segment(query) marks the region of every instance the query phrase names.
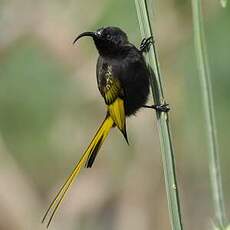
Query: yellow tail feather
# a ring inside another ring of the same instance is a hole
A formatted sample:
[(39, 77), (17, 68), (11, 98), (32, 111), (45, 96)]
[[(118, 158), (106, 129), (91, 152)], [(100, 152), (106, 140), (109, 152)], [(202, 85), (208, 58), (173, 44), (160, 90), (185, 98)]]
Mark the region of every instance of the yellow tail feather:
[[(102, 144), (106, 138), (110, 130), (113, 126), (114, 122), (112, 118), (108, 115), (103, 122), (95, 135), (93, 139), (84, 153), (81, 158), (76, 165), (74, 169), (64, 184), (59, 191), (56, 196), (51, 203), (44, 216), (42, 220), (43, 223), (50, 212), (52, 210), (50, 217), (47, 224), (47, 228), (48, 228), (58, 208), (62, 202), (64, 198), (66, 193), (76, 178), (79, 173), (81, 168), (85, 164), (92, 154), (96, 154), (99, 150)], [(93, 161), (95, 157), (91, 160)]]

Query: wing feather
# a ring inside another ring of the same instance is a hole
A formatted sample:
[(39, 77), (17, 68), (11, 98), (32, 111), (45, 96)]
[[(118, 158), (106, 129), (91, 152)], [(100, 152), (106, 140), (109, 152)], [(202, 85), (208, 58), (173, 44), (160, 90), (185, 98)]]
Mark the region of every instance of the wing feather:
[(125, 138), (128, 144), (128, 139), (126, 129), (126, 119), (125, 114), (124, 103), (123, 99), (122, 99), (118, 97), (112, 104), (108, 105), (108, 112), (116, 125), (122, 133)]
[(124, 94), (124, 90), (120, 81), (116, 76), (115, 78), (112, 67), (108, 65), (106, 70), (104, 74), (101, 78), (99, 86), (100, 91), (105, 100), (105, 102), (107, 105), (108, 114), (110, 115), (116, 125), (122, 133), (128, 144), (128, 140), (126, 130), (126, 118), (125, 111)]

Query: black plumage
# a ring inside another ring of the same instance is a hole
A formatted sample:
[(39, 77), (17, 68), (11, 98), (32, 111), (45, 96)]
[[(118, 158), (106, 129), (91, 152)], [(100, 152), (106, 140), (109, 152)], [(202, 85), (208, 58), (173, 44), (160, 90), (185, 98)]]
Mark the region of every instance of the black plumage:
[(89, 36), (93, 38), (96, 47), (99, 53), (96, 70), (97, 80), (99, 90), (104, 99), (106, 105), (107, 111), (105, 118), (89, 145), (76, 165), (72, 172), (51, 203), (44, 216), (42, 222), (44, 222), (48, 215), (50, 215), (47, 226), (48, 227), (58, 208), (62, 202), (68, 190), (76, 178), (83, 166), (90, 167), (92, 166), (99, 150), (112, 128), (116, 127), (120, 130), (127, 142), (128, 140), (126, 129), (126, 117), (136, 113), (141, 107), (149, 107), (163, 111), (168, 111), (164, 106), (145, 106), (149, 92), (149, 80), (150, 72), (146, 64), (143, 56), (143, 52), (147, 51), (151, 43), (151, 38), (142, 40), (140, 49), (136, 48), (133, 44), (129, 42), (127, 36), (120, 28), (114, 27), (99, 28), (96, 32), (86, 32), (79, 35), (74, 41), (75, 42), (82, 37)]
[(94, 41), (99, 53), (99, 56), (97, 64), (97, 81), (99, 89), (104, 98), (104, 94), (103, 90), (111, 76), (120, 82), (120, 92), (119, 96), (123, 98), (125, 103), (125, 113), (127, 117), (133, 114), (146, 103), (148, 97), (149, 91), (149, 77), (150, 73), (143, 56), (143, 51), (136, 48), (133, 44), (128, 41), (127, 36), (122, 30), (116, 27), (108, 27), (97, 30), (95, 38), (93, 37)]

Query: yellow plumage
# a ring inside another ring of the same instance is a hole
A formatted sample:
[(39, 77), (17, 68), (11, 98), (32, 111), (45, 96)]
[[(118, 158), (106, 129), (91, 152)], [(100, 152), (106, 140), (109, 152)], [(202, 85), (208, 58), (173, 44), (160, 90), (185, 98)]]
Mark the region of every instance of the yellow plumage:
[(79, 173), (82, 166), (86, 165), (87, 167), (91, 167), (100, 148), (107, 136), (110, 130), (115, 124), (123, 134), (127, 141), (127, 138), (125, 124), (125, 117), (124, 102), (121, 98), (117, 98), (112, 104), (108, 105), (108, 111), (107, 115), (105, 119), (98, 130), (93, 139), (84, 153), (81, 158), (76, 165), (74, 169), (50, 205), (43, 218), (42, 222), (44, 222), (50, 211), (52, 210), (47, 226), (48, 227), (58, 208), (62, 202), (68, 190), (76, 178)]
[(124, 101), (122, 99), (118, 98), (112, 103), (113, 104), (108, 105), (108, 111), (114, 122), (118, 128), (122, 131), (124, 131), (125, 127), (125, 118)]
[(109, 116), (107, 117), (106, 117), (93, 139), (86, 150), (70, 175), (63, 186), (61, 188), (56, 196), (50, 205), (43, 218), (42, 223), (45, 220), (49, 212), (53, 209), (52, 213), (48, 222), (47, 227), (48, 227), (53, 217), (64, 198), (65, 195), (71, 185), (74, 181), (78, 174), (79, 174), (80, 170), (92, 153), (98, 144), (99, 143), (100, 145), (97, 150), (98, 151), (101, 145), (104, 141), (113, 125), (114, 122), (110, 116)]

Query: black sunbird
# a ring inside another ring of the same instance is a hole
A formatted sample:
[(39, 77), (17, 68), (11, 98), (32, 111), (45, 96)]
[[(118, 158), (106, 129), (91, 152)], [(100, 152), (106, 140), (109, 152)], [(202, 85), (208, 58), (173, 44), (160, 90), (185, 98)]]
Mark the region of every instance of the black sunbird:
[[(88, 168), (92, 166), (99, 150), (106, 138), (111, 128), (116, 127), (120, 130), (128, 144), (128, 139), (126, 129), (126, 117), (134, 114), (142, 107), (152, 108), (162, 112), (167, 112), (169, 109), (166, 104), (148, 106), (146, 103), (149, 93), (149, 83), (150, 70), (145, 61), (143, 53), (148, 51), (152, 42), (152, 38), (144, 39), (142, 41), (139, 49), (129, 42), (126, 33), (117, 27), (108, 27), (99, 29), (95, 32), (85, 32), (76, 37), (74, 44), (81, 38), (87, 36), (92, 38), (98, 51), (99, 55), (97, 62), (96, 72), (98, 88), (105, 102), (107, 110), (105, 118), (88, 147), (70, 175), (50, 205), (43, 218), (42, 222), (44, 222), (50, 212), (50, 217), (47, 224), (48, 227), (58, 208), (62, 202), (66, 193), (83, 166)], [(150, 74), (154, 74), (152, 70)]]

